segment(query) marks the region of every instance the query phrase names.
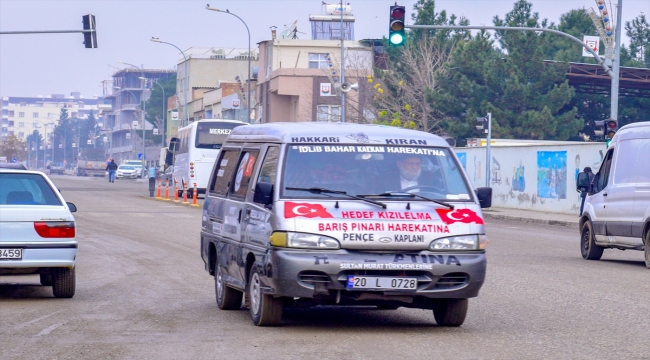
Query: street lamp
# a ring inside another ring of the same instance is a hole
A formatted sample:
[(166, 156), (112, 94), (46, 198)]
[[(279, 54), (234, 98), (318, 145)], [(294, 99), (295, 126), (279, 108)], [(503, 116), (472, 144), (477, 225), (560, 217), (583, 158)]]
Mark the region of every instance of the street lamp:
[[(143, 105), (142, 124), (142, 143), (143, 141), (142, 148), (142, 157), (143, 169), (146, 168), (145, 163), (145, 149), (146, 151), (145, 144), (145, 121), (146, 103), (144, 100), (144, 93), (145, 91), (144, 82), (140, 82), (142, 86), (141, 101)], [(141, 71), (142, 76), (138, 79), (145, 79), (144, 73), (144, 69), (136, 66), (132, 64), (120, 61), (118, 62), (130, 66)]]
[(234, 16), (240, 20), (245, 26), (248, 33), (248, 68), (247, 97), (248, 117), (247, 122), (251, 123), (251, 96), (250, 92), (251, 84), (250, 85), (251, 77), (251, 49), (250, 32), (248, 27), (244, 20), (235, 14), (231, 12), (227, 9), (224, 11), (218, 9), (210, 6), (208, 3), (205, 8), (208, 10), (215, 11), (228, 14)]
[(159, 38), (152, 37), (150, 41), (165, 44), (172, 46), (178, 50), (182, 54), (184, 58), (184, 62), (186, 81), (186, 85), (184, 90), (183, 88), (184, 96), (184, 106), (183, 104), (184, 118), (182, 124), (183, 127), (189, 123), (187, 111), (189, 85), (189, 81), (190, 77), (187, 69), (188, 59), (184, 52), (180, 48), (173, 44), (159, 40)]
[(166, 131), (166, 113), (165, 104), (166, 100), (164, 87), (157, 82), (153, 82), (161, 88), (162, 92), (162, 107), (163, 119), (162, 142), (164, 146), (166, 143), (165, 133)]

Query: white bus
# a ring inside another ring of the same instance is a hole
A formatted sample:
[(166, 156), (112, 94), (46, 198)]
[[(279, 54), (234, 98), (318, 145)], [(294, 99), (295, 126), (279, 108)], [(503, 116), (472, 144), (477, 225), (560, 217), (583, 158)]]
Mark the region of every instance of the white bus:
[(189, 125), (178, 130), (177, 136), (171, 139), (172, 142), (177, 142), (178, 146), (175, 154), (174, 164), (172, 172), (172, 178), (177, 180), (179, 184), (179, 190), (183, 190), (183, 184), (187, 184), (189, 190), (196, 185), (199, 193), (205, 193), (207, 185), (214, 163), (218, 156), (223, 143), (233, 128), (248, 124), (240, 121), (230, 120), (220, 120), (208, 119), (194, 122)]

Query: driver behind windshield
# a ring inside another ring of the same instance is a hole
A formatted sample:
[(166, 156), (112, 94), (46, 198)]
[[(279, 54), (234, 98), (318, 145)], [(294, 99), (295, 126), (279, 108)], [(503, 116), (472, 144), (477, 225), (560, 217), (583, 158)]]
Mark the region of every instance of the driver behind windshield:
[(432, 171), (422, 170), (422, 158), (418, 156), (408, 156), (408, 155), (398, 159), (396, 162), (397, 169), (399, 174), (396, 176), (392, 176), (393, 180), (389, 187), (392, 191), (409, 189), (414, 187), (423, 186), (432, 186), (434, 183), (434, 175)]

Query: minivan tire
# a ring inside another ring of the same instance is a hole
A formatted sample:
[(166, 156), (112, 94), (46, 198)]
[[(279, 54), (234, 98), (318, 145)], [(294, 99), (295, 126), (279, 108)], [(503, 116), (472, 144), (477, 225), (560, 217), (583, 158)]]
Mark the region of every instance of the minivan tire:
[(253, 266), (250, 271), (249, 281), (247, 287), (247, 293), (249, 300), (249, 309), (253, 323), (257, 326), (276, 326), (280, 324), (282, 319), (283, 305), (283, 298), (275, 298), (272, 296), (267, 294), (263, 294), (262, 290), (261, 275), (256, 266)]
[(53, 295), (58, 298), (72, 298), (75, 293), (76, 281), (75, 268), (70, 269), (68, 268), (55, 268), (51, 270), (52, 275), (53, 283), (52, 283)]
[(645, 255), (645, 265), (649, 270), (650, 268), (650, 229), (647, 230), (645, 234), (645, 245), (643, 245), (643, 252)]
[(468, 310), (468, 299), (439, 299), (434, 304), (433, 314), (437, 324), (440, 326), (451, 327), (459, 327), (464, 323)]
[(595, 244), (595, 238), (593, 232), (593, 227), (590, 221), (586, 221), (583, 225), (581, 232), (581, 241), (580, 239), (581, 253), (583, 259), (590, 260), (600, 260), (604, 251), (604, 247), (599, 246)]
[(243, 293), (228, 286), (227, 286), (223, 280), (223, 273), (222, 268), (215, 259), (215, 291), (216, 301), (219, 309), (224, 310), (237, 310), (241, 308)]

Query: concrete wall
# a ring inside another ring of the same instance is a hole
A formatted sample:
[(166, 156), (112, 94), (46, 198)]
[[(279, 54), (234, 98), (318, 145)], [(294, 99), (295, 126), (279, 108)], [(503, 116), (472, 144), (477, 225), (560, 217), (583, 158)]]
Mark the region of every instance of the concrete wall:
[[(567, 142), (563, 144), (514, 146), (492, 146), (491, 151), (492, 158), (491, 171), (491, 186), (493, 190), (493, 206), (572, 214), (578, 215), (581, 199), (575, 189), (577, 173), (587, 166), (591, 167), (594, 173), (598, 171), (602, 158), (606, 151), (605, 143)], [(474, 188), (485, 186), (486, 176), (486, 147), (472, 147), (470, 148), (454, 148), (455, 152), (468, 174)]]

